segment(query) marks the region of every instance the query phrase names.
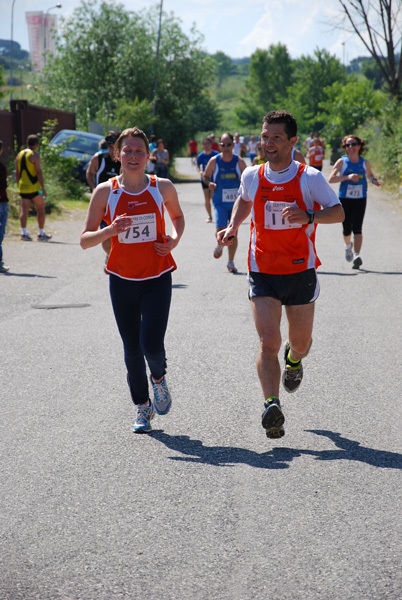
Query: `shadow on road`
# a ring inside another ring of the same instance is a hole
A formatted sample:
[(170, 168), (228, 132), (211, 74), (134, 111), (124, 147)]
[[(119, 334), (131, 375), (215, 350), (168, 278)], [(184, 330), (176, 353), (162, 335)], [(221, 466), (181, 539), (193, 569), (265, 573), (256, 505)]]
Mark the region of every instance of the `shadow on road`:
[(333, 272), (317, 271), (318, 276), (323, 275), (330, 275), (352, 277), (356, 276), (360, 273), (361, 274), (365, 274), (392, 275), (402, 275), (402, 272), (397, 272), (377, 271), (365, 269), (357, 269), (359, 270), (354, 270), (354, 272), (349, 273)]
[(36, 278), (57, 279), (57, 277), (55, 276), (49, 276), (36, 274), (28, 273), (15, 273), (11, 271), (8, 272), (3, 274), (7, 277), (15, 277)]
[(338, 449), (317, 451), (304, 449), (300, 450), (286, 447), (276, 447), (266, 452), (260, 453), (251, 450), (229, 446), (204, 446), (202, 441), (193, 439), (186, 435), (172, 436), (161, 430), (155, 430), (149, 435), (167, 447), (184, 455), (168, 457), (172, 460), (208, 464), (215, 466), (233, 466), (237, 464), (246, 464), (253, 467), (265, 469), (286, 469), (294, 459), (303, 455), (313, 456), (318, 460), (326, 461), (333, 460), (349, 460), (356, 461), (382, 468), (391, 468), (402, 469), (402, 454), (378, 450), (361, 446), (360, 443), (343, 437), (339, 433), (323, 430), (306, 430), (310, 433), (326, 437), (332, 441)]

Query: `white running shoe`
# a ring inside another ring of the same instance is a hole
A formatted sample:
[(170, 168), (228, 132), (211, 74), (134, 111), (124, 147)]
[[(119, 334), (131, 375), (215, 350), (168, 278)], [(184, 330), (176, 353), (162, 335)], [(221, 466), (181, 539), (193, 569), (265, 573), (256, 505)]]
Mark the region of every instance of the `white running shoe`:
[(133, 426), (133, 431), (136, 433), (147, 433), (153, 430), (150, 422), (154, 417), (154, 409), (151, 402), (149, 400), (149, 405), (137, 405), (137, 418), (135, 423)]
[(237, 268), (235, 266), (233, 261), (229, 261), (227, 264), (227, 268), (230, 273), (237, 274), (238, 272)]
[(150, 377), (151, 384), (154, 392), (154, 397), (153, 406), (158, 415), (163, 415), (167, 414), (170, 411), (172, 400), (166, 381), (165, 377), (158, 383), (153, 380), (152, 376)]
[(41, 233), (43, 234), (38, 234), (37, 239), (38, 241), (42, 241), (46, 242), (50, 240), (52, 237), (52, 235), (48, 234), (45, 232)]
[(345, 258), (347, 262), (351, 262), (353, 259), (353, 251), (351, 243), (349, 246), (345, 246)]
[(221, 257), (223, 252), (223, 246), (217, 245), (214, 250), (213, 256), (217, 259)]

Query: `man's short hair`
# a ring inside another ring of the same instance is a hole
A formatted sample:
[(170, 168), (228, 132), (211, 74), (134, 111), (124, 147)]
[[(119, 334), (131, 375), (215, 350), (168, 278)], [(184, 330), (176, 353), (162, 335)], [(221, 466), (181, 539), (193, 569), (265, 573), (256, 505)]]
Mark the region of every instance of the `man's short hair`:
[(109, 131), (107, 135), (106, 134), (105, 139), (108, 145), (112, 145), (116, 142), (120, 135), (120, 132), (116, 131)]
[(28, 136), (27, 139), (26, 143), (29, 148), (32, 148), (39, 144), (39, 137), (37, 136), (38, 135), (32, 134)]
[(220, 136), (220, 140), (222, 140), (222, 139), (225, 135), (229, 136), (229, 137), (233, 143), (234, 140), (234, 136), (231, 133), (227, 132), (225, 132)]
[(278, 110), (276, 111), (271, 111), (264, 116), (262, 124), (283, 124), (286, 133), (288, 138), (297, 137), (297, 124), (296, 120), (290, 112), (283, 110)]

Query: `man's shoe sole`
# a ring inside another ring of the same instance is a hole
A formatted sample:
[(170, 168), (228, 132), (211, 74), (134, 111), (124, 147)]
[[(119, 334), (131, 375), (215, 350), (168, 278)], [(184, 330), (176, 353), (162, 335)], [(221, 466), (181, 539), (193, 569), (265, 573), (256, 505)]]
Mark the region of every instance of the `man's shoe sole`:
[(272, 438), (276, 438), (283, 437), (285, 433), (283, 426), (285, 419), (284, 415), (280, 408), (277, 404), (270, 404), (266, 409), (263, 415), (262, 420), (262, 425), (266, 432), (267, 437)]

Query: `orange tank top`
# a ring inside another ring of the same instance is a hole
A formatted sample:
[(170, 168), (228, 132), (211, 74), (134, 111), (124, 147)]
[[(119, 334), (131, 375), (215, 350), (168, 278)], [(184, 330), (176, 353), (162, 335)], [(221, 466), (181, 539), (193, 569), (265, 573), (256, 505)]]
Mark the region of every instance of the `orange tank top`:
[(137, 194), (129, 193), (121, 188), (117, 176), (109, 181), (111, 186), (104, 219), (109, 226), (117, 215), (127, 214), (133, 218), (132, 226), (126, 232), (111, 238), (111, 249), (106, 268), (107, 272), (128, 280), (144, 280), (156, 278), (165, 273), (176, 269), (176, 264), (171, 254), (164, 256), (159, 256), (154, 249), (154, 241), (163, 242), (162, 236), (165, 235), (164, 202), (158, 186), (158, 181), (155, 175), (148, 175), (148, 185), (143, 191)]
[[(306, 165), (301, 162), (296, 176), (288, 182), (277, 184), (273, 183), (266, 179), (263, 164), (258, 171), (259, 182), (253, 203), (248, 263), (249, 270), (268, 274), (279, 274), (283, 275), (301, 272), (310, 268), (316, 268), (321, 264), (316, 254), (315, 247), (315, 235), (316, 227), (314, 223), (310, 225), (291, 224), (282, 218), (282, 210), (289, 204), (295, 204), (304, 211), (308, 209), (303, 197), (300, 180)], [(314, 210), (320, 210), (320, 205), (314, 203)]]
[(321, 147), (310, 147), (309, 151), (310, 161), (310, 165), (313, 166), (320, 166), (323, 164), (324, 152), (323, 148)]

